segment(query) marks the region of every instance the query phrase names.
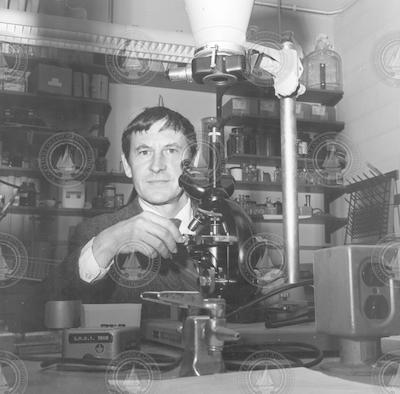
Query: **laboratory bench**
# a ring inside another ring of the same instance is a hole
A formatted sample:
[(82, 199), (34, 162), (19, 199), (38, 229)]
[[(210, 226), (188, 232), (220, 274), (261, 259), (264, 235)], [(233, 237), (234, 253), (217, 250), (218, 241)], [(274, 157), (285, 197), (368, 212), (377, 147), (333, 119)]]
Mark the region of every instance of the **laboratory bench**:
[[(245, 368), (239, 371), (195, 377), (179, 377), (179, 364), (169, 368), (161, 368), (148, 379), (137, 378), (135, 385), (125, 383), (133, 381), (113, 379), (117, 375), (104, 368), (96, 368), (73, 366), (59, 368), (54, 365), (46, 368), (41, 368), (41, 360), (54, 358), (55, 354), (25, 357), (22, 363), (25, 369), (20, 368), (18, 377), (26, 387), (26, 394), (65, 394), (76, 393), (95, 394), (117, 392), (132, 393), (205, 394), (230, 394), (237, 393), (241, 394), (264, 393), (302, 393), (309, 394), (316, 393), (320, 394), (341, 393), (360, 393), (367, 394), (392, 392), (379, 385), (379, 380), (375, 374), (368, 376), (351, 376), (347, 374), (328, 374), (321, 370), (321, 364), (317, 365), (310, 369), (301, 367), (296, 368), (268, 370), (268, 384), (263, 380), (266, 376), (265, 370), (257, 371)], [(147, 342), (142, 345), (140, 352), (147, 354), (162, 354), (168, 357), (179, 358), (181, 353), (178, 349), (163, 345)], [(400, 337), (390, 337), (382, 340), (382, 347), (384, 352), (400, 349)], [(122, 364), (118, 364), (114, 370), (121, 374), (120, 368)], [(329, 362), (337, 358), (327, 358)], [(7, 369), (3, 367), (3, 377)], [(260, 387), (260, 381), (265, 382)], [(141, 382), (139, 387), (137, 381)]]

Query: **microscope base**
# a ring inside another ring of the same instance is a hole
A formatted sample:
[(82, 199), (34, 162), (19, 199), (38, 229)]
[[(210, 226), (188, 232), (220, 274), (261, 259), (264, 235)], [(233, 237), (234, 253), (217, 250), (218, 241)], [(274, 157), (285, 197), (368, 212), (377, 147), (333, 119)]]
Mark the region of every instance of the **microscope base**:
[(182, 323), (178, 321), (166, 319), (151, 319), (142, 321), (141, 330), (142, 338), (146, 340), (163, 344), (184, 349), (183, 336), (181, 332)]
[(293, 342), (309, 344), (318, 348), (327, 354), (337, 354), (339, 351), (339, 343), (337, 338), (321, 333), (317, 333), (315, 327), (315, 323), (307, 323), (270, 329), (265, 328), (264, 323), (255, 323), (245, 324), (236, 323), (232, 324), (228, 324), (228, 327), (237, 331), (240, 333), (241, 338), (239, 344), (253, 345), (278, 342), (284, 343)]
[[(317, 347), (327, 354), (338, 354), (339, 350), (339, 342), (337, 338), (326, 334), (316, 332), (314, 323), (306, 323), (290, 326), (271, 329), (266, 329), (264, 323), (228, 323), (227, 327), (239, 332), (241, 337), (237, 344), (254, 345), (275, 342), (280, 342), (284, 343), (291, 342), (298, 342), (312, 345)], [(182, 336), (179, 331), (180, 322), (164, 319), (152, 319), (142, 322), (142, 337), (147, 340), (156, 342), (180, 348), (183, 348), (183, 341)]]

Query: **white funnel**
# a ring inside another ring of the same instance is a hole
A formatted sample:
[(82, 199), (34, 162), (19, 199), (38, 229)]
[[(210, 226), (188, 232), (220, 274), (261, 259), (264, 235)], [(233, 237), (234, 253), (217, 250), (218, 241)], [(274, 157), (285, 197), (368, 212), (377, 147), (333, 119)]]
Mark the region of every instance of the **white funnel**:
[(187, 12), (197, 48), (201, 48), (207, 45), (229, 43), (235, 46), (243, 46), (246, 40), (246, 33), (250, 18), (254, 0), (185, 0), (185, 7)]

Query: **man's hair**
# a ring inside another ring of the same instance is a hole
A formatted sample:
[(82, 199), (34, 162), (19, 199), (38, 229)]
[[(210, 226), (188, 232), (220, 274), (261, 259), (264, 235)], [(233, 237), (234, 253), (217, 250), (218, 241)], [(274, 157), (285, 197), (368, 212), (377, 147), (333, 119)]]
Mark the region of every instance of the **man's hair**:
[(159, 131), (170, 129), (180, 132), (185, 136), (188, 142), (190, 151), (191, 158), (193, 158), (197, 150), (197, 143), (196, 134), (193, 126), (189, 120), (177, 112), (165, 107), (158, 106), (156, 107), (151, 107), (146, 109), (132, 120), (125, 129), (122, 136), (122, 150), (127, 160), (129, 160), (131, 141), (131, 134), (139, 132), (148, 131), (154, 123), (165, 118), (165, 122)]

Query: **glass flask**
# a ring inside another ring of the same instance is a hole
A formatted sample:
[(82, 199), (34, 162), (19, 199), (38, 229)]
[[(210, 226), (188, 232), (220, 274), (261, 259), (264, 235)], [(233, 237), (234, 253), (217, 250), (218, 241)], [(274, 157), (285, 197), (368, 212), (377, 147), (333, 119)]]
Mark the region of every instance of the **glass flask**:
[(343, 90), (342, 75), (342, 63), (339, 54), (333, 50), (331, 45), (326, 35), (319, 35), (316, 41), (315, 50), (306, 56), (303, 61), (304, 73), (303, 71), (302, 82), (306, 88), (329, 90)]

